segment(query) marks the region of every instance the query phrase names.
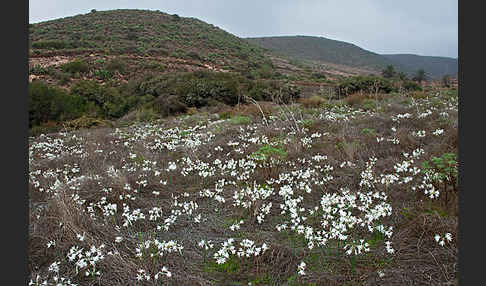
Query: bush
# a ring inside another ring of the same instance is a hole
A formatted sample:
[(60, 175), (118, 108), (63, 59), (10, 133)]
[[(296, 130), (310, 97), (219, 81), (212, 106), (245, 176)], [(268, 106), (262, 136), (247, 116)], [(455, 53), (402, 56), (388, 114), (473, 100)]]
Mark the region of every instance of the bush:
[(77, 59), (76, 60), (69, 62), (65, 64), (61, 65), (61, 69), (65, 72), (72, 73), (70, 74), (79, 73), (85, 73), (89, 71), (89, 67), (88, 64), (81, 60)]
[(167, 96), (161, 96), (157, 98), (152, 102), (146, 105), (149, 106), (158, 114), (165, 117), (166, 116), (185, 113), (188, 109), (187, 105), (180, 101), (178, 96), (172, 95)]
[(99, 126), (110, 126), (112, 125), (108, 122), (101, 119), (90, 117), (83, 115), (82, 117), (66, 122), (65, 126), (72, 129), (89, 128)]
[(39, 81), (36, 81), (29, 84), (29, 127), (40, 125), (49, 121), (67, 120), (76, 118), (88, 112), (92, 107), (84, 98), (74, 95), (69, 95), (63, 90), (59, 88), (49, 86), (43, 82)]
[(67, 42), (58, 40), (43, 40), (41, 41), (37, 41), (32, 43), (32, 48), (37, 49), (63, 49), (70, 48), (71, 46), (71, 44)]
[(246, 125), (251, 123), (252, 121), (250, 117), (238, 115), (236, 116), (235, 116), (230, 119), (230, 123), (234, 125)]
[(326, 79), (326, 77), (323, 73), (319, 72), (313, 72), (311, 76), (312, 76), (313, 79), (321, 80)]
[(123, 73), (125, 70), (125, 65), (121, 60), (117, 59), (112, 59), (105, 65), (105, 69), (113, 73), (116, 71)]
[(75, 83), (71, 88), (71, 94), (83, 97), (84, 98), (95, 105), (97, 110), (96, 115), (103, 118), (118, 118), (124, 115), (132, 108), (136, 106), (141, 102), (142, 98), (138, 97), (125, 96), (121, 94), (117, 88), (103, 86), (94, 81), (82, 80)]
[(59, 79), (58, 84), (60, 85), (64, 85), (70, 82), (71, 80), (70, 74), (66, 73), (62, 73), (59, 75)]
[(317, 108), (321, 106), (322, 104), (326, 102), (326, 100), (319, 96), (315, 95), (310, 98), (300, 98), (299, 101), (305, 108)]
[(151, 94), (156, 97), (173, 95), (177, 97), (179, 101), (189, 107), (198, 107), (206, 106), (212, 99), (230, 105), (234, 105), (238, 103), (238, 90), (240, 78), (234, 74), (221, 73), (217, 72), (197, 71), (195, 72), (190, 72), (170, 74), (166, 74), (148, 79), (140, 84), (140, 90), (145, 93)]
[(417, 82), (406, 80), (408, 81), (404, 81), (402, 87), (407, 91), (421, 91), (423, 90), (421, 86)]
[(113, 77), (113, 73), (107, 70), (103, 69), (101, 70), (97, 70), (95, 71), (95, 75), (98, 79), (103, 80), (108, 80), (112, 78)]
[(187, 53), (187, 57), (193, 59), (197, 60), (201, 60), (201, 59), (200, 55), (196, 52), (195, 51), (191, 51)]
[(29, 73), (31, 74), (40, 75), (44, 75), (48, 74), (48, 69), (43, 67), (39, 65), (36, 65), (31, 68)]
[(346, 96), (360, 91), (369, 93), (373, 93), (377, 92), (382, 93), (389, 93), (394, 90), (394, 89), (390, 80), (381, 77), (373, 76), (355, 76), (353, 77), (349, 77), (342, 80), (338, 84), (335, 89), (335, 92), (342, 96)]
[(299, 88), (294, 85), (280, 81), (272, 80), (259, 80), (255, 81), (250, 81), (245, 92), (252, 98), (257, 101), (273, 101), (280, 104), (281, 103), (287, 104), (291, 102), (300, 98), (301, 92)]
[(355, 93), (348, 96), (344, 99), (347, 105), (348, 105), (353, 107), (360, 106), (366, 98), (366, 96), (359, 93)]
[(136, 120), (139, 122), (148, 122), (156, 120), (160, 117), (158, 115), (153, 109), (149, 108), (140, 108), (142, 109), (137, 109), (136, 116)]
[(378, 104), (374, 101), (376, 100), (369, 99), (365, 99), (362, 104), (362, 109), (367, 110), (367, 111), (376, 109), (377, 105)]

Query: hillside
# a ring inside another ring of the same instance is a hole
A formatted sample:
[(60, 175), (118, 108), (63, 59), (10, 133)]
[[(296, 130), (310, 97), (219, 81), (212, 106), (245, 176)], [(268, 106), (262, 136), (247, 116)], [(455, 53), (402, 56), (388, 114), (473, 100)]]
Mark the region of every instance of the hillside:
[(401, 71), (411, 76), (418, 70), (423, 68), (432, 79), (437, 79), (447, 74), (454, 75), (458, 72), (458, 63), (457, 59), (443, 57), (425, 56), (421, 56), (409, 54), (378, 54), (361, 48), (353, 44), (345, 42), (328, 39), (323, 37), (301, 36), (281, 36), (276, 37), (246, 38), (249, 42), (255, 44), (272, 52), (278, 55), (291, 57), (302, 60), (308, 60), (329, 65), (338, 65), (361, 69), (362, 72), (371, 71), (378, 72), (388, 65), (393, 65), (397, 71)]
[(209, 62), (222, 68), (239, 70), (251, 67), (257, 68), (265, 63), (265, 57), (261, 49), (215, 26), (194, 18), (187, 18), (156, 11), (123, 9), (106, 11), (95, 11), (85, 14), (42, 22), (29, 25), (29, 44), (31, 49), (31, 57), (35, 57), (51, 55), (67, 55), (89, 53), (118, 54), (132, 54), (170, 57)]
[(328, 39), (323, 37), (301, 36), (281, 36), (277, 37), (246, 38), (248, 41), (261, 47), (272, 51), (280, 55), (294, 57), (303, 60), (309, 60), (360, 68), (375, 70), (380, 70), (387, 65), (394, 63), (392, 61), (377, 54), (363, 49), (353, 44), (345, 42)]
[(404, 67), (411, 71), (415, 71), (422, 68), (426, 71), (431, 78), (439, 79), (445, 75), (449, 75), (453, 76), (457, 74), (458, 70), (458, 60), (453, 58), (444, 57), (422, 56), (410, 54), (383, 54), (383, 56)]

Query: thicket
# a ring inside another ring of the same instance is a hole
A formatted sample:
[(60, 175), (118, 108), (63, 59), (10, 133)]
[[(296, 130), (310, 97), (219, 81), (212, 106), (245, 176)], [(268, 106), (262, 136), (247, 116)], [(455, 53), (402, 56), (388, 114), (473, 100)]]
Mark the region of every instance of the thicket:
[[(120, 118), (134, 110), (150, 110), (158, 115), (163, 117), (180, 113), (184, 113), (191, 108), (198, 108), (222, 103), (228, 105), (233, 106), (239, 103), (248, 103), (253, 100), (262, 101), (273, 101), (279, 103), (287, 103), (297, 100), (300, 96), (300, 90), (291, 84), (275, 80), (250, 80), (243, 76), (233, 73), (198, 71), (194, 72), (172, 73), (160, 75), (148, 75), (144, 78), (137, 80), (132, 80), (117, 87), (100, 84), (93, 80), (78, 80), (73, 83), (69, 92), (50, 86), (40, 81), (35, 81), (29, 84), (29, 95), (30, 99), (29, 112), (29, 127), (41, 125), (51, 121), (57, 122), (74, 119), (84, 115), (102, 119), (114, 120)], [(70, 64), (66, 71), (80, 71), (79, 66)]]
[(340, 81), (335, 88), (335, 92), (341, 96), (345, 96), (359, 92), (372, 93), (388, 93), (394, 90), (391, 80), (382, 77), (374, 76), (355, 76), (345, 78)]
[(190, 107), (201, 107), (206, 106), (215, 101), (230, 105), (234, 105), (247, 102), (248, 97), (258, 101), (270, 101), (278, 99), (280, 102), (287, 103), (300, 97), (300, 90), (291, 85), (275, 80), (250, 80), (242, 76), (232, 73), (200, 71), (195, 72), (173, 73), (155, 76), (145, 80), (139, 85), (138, 94), (150, 94), (157, 98), (161, 96), (171, 98), (170, 102), (165, 102)]
[(93, 48), (97, 47), (96, 43), (90, 41), (84, 40), (75, 40), (71, 41), (59, 40), (38, 40), (40, 41), (35, 41), (31, 43), (31, 47), (34, 49), (43, 49), (58, 50), (67, 49), (88, 48)]
[(73, 74), (78, 73), (85, 73), (89, 71), (89, 65), (85, 62), (83, 60), (77, 59), (70, 62), (66, 63), (61, 66), (61, 69), (65, 72)]
[(29, 127), (39, 126), (51, 121), (57, 122), (75, 119), (84, 116), (88, 116), (105, 119), (115, 119), (121, 117), (134, 108), (149, 101), (153, 100), (153, 96), (139, 96), (129, 95), (119, 92), (121, 88), (111, 87), (101, 85), (95, 81), (81, 80), (73, 84), (69, 93), (66, 91), (57, 87), (50, 86), (41, 81), (35, 81), (29, 84)]
[(59, 88), (49, 86), (41, 81), (35, 81), (29, 84), (29, 127), (40, 125), (49, 121), (62, 121), (76, 118), (84, 114), (88, 114), (95, 109), (95, 106), (82, 96), (70, 95), (65, 91)]
[(417, 83), (411, 80), (394, 78), (392, 79), (376, 76), (355, 76), (353, 77), (348, 77), (340, 80), (336, 86), (335, 91), (338, 95), (345, 96), (359, 92), (368, 93), (384, 93), (397, 92), (400, 85), (404, 90), (409, 91), (421, 91), (422, 87)]

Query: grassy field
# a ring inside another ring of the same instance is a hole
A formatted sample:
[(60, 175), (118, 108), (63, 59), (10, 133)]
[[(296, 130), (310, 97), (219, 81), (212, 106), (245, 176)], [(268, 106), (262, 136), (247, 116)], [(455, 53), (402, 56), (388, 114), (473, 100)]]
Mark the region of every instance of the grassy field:
[(405, 94), (362, 95), (336, 100), (315, 97), (284, 105), (257, 102), (209, 112), (193, 109), (189, 114), (116, 128), (104, 127), (47, 134), (29, 138), (29, 246), (28, 251), (31, 285), (454, 285), (457, 277), (457, 195), (458, 99), (456, 90), (439, 89)]

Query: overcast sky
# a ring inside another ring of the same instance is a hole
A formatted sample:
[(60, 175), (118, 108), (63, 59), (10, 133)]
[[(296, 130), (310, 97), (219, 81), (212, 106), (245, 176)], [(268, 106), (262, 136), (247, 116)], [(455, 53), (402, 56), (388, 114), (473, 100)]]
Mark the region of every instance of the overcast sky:
[(379, 54), (404, 53), (432, 56), (440, 56), (458, 58), (458, 0), (418, 0), (400, 1), (378, 0), (213, 0), (133, 0), (129, 1), (99, 0), (70, 1), (62, 0), (29, 0), (29, 22), (33, 23), (87, 13), (94, 9), (98, 10), (127, 9), (143, 9), (156, 10), (185, 17), (194, 17), (219, 27), (239, 37), (250, 37), (296, 35), (318, 36), (348, 42)]

